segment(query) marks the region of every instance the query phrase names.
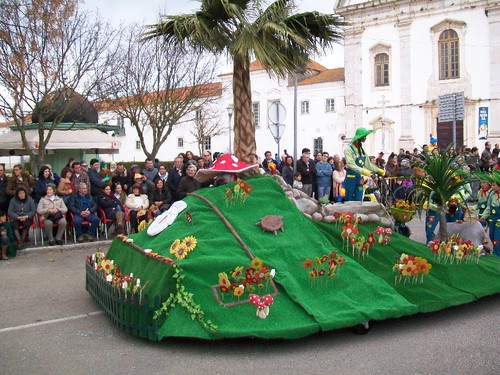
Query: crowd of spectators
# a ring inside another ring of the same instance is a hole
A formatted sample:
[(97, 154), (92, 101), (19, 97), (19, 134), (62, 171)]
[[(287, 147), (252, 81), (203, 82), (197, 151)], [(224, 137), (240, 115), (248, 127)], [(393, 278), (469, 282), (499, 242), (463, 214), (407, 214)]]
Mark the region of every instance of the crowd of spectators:
[[(108, 164), (93, 157), (89, 162), (70, 159), (59, 175), (48, 165), (41, 166), (35, 177), (25, 171), (22, 165), (16, 164), (13, 168), (11, 177), (6, 174), (4, 166), (0, 164), (0, 222), (0, 231), (4, 242), (9, 241), (15, 243), (17, 249), (22, 249), (29, 240), (28, 235), (30, 228), (42, 228), (49, 245), (63, 244), (63, 236), (73, 230), (77, 242), (95, 241), (101, 225), (113, 224), (115, 235), (124, 233), (128, 221), (132, 232), (137, 231), (139, 222), (144, 219), (152, 218), (168, 209), (172, 203), (184, 197), (189, 193), (206, 185), (199, 183), (193, 178), (199, 168), (209, 168), (214, 160), (210, 151), (206, 151), (199, 157), (188, 151), (179, 154), (170, 170), (158, 161), (147, 158), (143, 165), (134, 164), (127, 170), (124, 162), (113, 162)], [(11, 239), (3, 229), (7, 222), (11, 228)], [(7, 253), (4, 254), (2, 245), (1, 259), (8, 259)]]

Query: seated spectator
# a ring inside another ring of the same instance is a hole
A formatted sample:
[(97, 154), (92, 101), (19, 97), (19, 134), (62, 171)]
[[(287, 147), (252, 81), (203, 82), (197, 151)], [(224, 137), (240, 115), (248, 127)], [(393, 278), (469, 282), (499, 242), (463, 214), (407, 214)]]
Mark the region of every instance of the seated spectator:
[(6, 192), (7, 187), (9, 178), (5, 173), (5, 169), (4, 165), (0, 164), (0, 209), (4, 211), (5, 213), (8, 209), (8, 207), (10, 199)]
[(201, 188), (201, 183), (194, 179), (197, 170), (197, 166), (190, 164), (186, 169), (186, 176), (182, 177), (179, 183), (179, 186), (177, 192), (177, 198), (182, 199), (186, 197), (188, 193), (190, 193)]
[(40, 200), (46, 193), (48, 184), (55, 184), (55, 182), (52, 178), (50, 168), (47, 166), (42, 166), (39, 171), (38, 177), (34, 185), (34, 201), (37, 206)]
[(155, 185), (155, 189), (151, 192), (149, 196), (149, 200), (151, 204), (151, 206), (155, 206), (156, 216), (167, 210), (171, 207), (172, 201), (172, 197), (170, 192), (165, 185), (162, 179), (158, 179)]
[(33, 218), (36, 212), (36, 207), (34, 201), (29, 195), (25, 187), (21, 186), (15, 190), (15, 195), (10, 202), (8, 212), (17, 242), (17, 249), (23, 249), (25, 243), (28, 239), (29, 229)]
[[(77, 242), (90, 241), (94, 241), (99, 226), (100, 220), (96, 213), (98, 206), (94, 199), (89, 193), (87, 184), (81, 182), (78, 187), (78, 191), (72, 194), (69, 200), (68, 208), (73, 215), (73, 224), (77, 239)], [(91, 225), (82, 226), (83, 221), (87, 221)], [(86, 234), (84, 231), (86, 226)]]
[(72, 181), (72, 170), (68, 167), (64, 167), (61, 172), (61, 177), (57, 189), (57, 193), (62, 199), (67, 206), (70, 197), (75, 191), (75, 187)]
[(0, 234), (1, 256), (1, 260), (7, 260), (9, 259), (8, 255), (15, 256), (15, 250), (11, 247), (13, 247), (14, 239), (11, 226), (9, 222), (7, 221), (7, 217), (6, 212), (2, 209), (0, 209)]
[(107, 219), (113, 220), (116, 230), (115, 229), (116, 234), (124, 234), (124, 210), (120, 202), (111, 191), (111, 187), (109, 185), (105, 185), (102, 189), (100, 194), (98, 198), (98, 203), (99, 207), (103, 210), (105, 214)]
[[(37, 209), (37, 213), (42, 216), (43, 224), (45, 229), (45, 233), (51, 246), (56, 244), (61, 245), (63, 244), (62, 238), (65, 232), (67, 224), (65, 216), (68, 210), (63, 200), (55, 194), (55, 184), (49, 183), (46, 189), (46, 195), (40, 199)], [(55, 241), (53, 235), (53, 226), (55, 222), (58, 226)]]
[(121, 205), (124, 206), (126, 201), (127, 195), (124, 190), (121, 184), (119, 183), (115, 183), (114, 185), (113, 183), (114, 196), (119, 200)]
[(138, 226), (140, 222), (147, 216), (147, 210), (149, 207), (149, 200), (147, 195), (143, 193), (140, 185), (133, 185), (132, 188), (132, 193), (128, 195), (126, 201), (126, 205), (130, 210), (130, 223), (133, 231), (138, 232)]

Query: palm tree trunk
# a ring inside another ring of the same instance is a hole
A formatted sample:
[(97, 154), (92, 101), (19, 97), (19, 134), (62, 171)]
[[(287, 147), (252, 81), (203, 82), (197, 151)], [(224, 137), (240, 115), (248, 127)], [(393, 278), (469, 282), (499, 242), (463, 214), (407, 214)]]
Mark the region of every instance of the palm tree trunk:
[(444, 207), (439, 207), (439, 226), (438, 237), (440, 241), (448, 241), (447, 230), (446, 212), (446, 208)]
[(234, 60), (233, 77), (234, 117), (234, 153), (239, 159), (249, 163), (253, 163), (257, 160), (256, 147), (255, 131), (252, 113), (251, 82), (250, 84), (250, 68), (249, 70), (250, 61), (248, 57), (244, 58), (235, 56)]

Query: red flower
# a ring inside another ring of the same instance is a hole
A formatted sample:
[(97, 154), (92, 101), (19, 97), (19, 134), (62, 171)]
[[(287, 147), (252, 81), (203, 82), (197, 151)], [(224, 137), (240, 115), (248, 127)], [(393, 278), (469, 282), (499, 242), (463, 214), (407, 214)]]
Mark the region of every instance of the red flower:
[(307, 259), (302, 263), (304, 268), (307, 269), (308, 269), (312, 268), (314, 264), (312, 260), (308, 259)]

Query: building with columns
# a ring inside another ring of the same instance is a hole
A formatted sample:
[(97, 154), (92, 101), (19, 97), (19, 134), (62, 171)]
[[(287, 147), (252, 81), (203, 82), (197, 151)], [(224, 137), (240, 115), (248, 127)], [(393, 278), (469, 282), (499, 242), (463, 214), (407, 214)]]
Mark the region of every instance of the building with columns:
[[(348, 135), (352, 137), (357, 127), (362, 126), (378, 129), (373, 140), (367, 142), (367, 150), (372, 154), (379, 150), (391, 151), (403, 148), (407, 150), (429, 143), (429, 133), (439, 139), (439, 146), (444, 147), (453, 142), (453, 128), (457, 145), (464, 144), (481, 148), (485, 141), (484, 134), (493, 144), (500, 141), (500, 1), (458, 1), (454, 0), (410, 1), (379, 0), (375, 1), (336, 0), (335, 12), (343, 17), (349, 25), (345, 31), (345, 88), (346, 92), (345, 121)], [(457, 108), (461, 105), (458, 99), (463, 92), (463, 116), (452, 116), (456, 121), (439, 117), (440, 98), (455, 96), (454, 104)]]

